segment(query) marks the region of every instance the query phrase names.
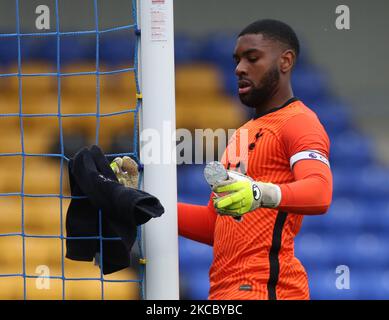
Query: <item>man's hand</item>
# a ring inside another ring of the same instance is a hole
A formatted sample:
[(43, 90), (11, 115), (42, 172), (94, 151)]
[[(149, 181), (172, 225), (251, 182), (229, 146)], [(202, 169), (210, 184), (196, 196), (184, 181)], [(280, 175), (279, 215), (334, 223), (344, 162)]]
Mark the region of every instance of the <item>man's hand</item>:
[(138, 183), (139, 177), (138, 166), (136, 162), (128, 156), (124, 156), (123, 158), (118, 157), (113, 160), (110, 165), (118, 180), (121, 184), (127, 187), (138, 189)]
[(231, 216), (239, 217), (246, 213), (254, 210), (260, 207), (270, 208), (274, 208), (278, 206), (281, 200), (281, 192), (280, 187), (272, 183), (256, 182), (251, 178), (238, 172), (228, 171), (228, 179), (218, 183), (213, 186), (213, 190), (217, 197), (213, 198), (214, 205), (218, 213)]

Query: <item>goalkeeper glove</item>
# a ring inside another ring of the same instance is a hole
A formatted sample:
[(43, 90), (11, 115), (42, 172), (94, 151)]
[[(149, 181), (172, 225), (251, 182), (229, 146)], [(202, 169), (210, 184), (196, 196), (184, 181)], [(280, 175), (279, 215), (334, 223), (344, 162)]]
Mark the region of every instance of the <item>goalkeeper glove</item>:
[[(268, 208), (276, 208), (279, 204), (281, 200), (281, 192), (280, 187), (274, 184), (255, 181), (251, 178), (238, 172), (228, 170), (228, 179), (217, 183), (213, 186), (213, 190), (217, 197), (213, 198), (214, 206), (218, 212), (217, 213), (239, 217), (246, 213), (261, 207)], [(228, 193), (220, 197), (217, 195)]]
[(102, 209), (107, 215), (113, 218), (132, 223), (134, 218), (137, 225), (143, 224), (152, 218), (159, 217), (164, 213), (164, 209), (157, 198), (141, 190), (126, 187), (119, 183), (107, 160), (101, 150), (96, 146), (92, 146), (89, 150), (85, 148), (78, 152), (74, 159), (74, 164), (72, 168), (72, 172), (78, 185), (82, 191), (96, 208)]
[(138, 166), (136, 162), (128, 156), (124, 156), (123, 158), (118, 157), (113, 160), (110, 165), (117, 178), (119, 183), (129, 188), (138, 189), (138, 183), (139, 177)]

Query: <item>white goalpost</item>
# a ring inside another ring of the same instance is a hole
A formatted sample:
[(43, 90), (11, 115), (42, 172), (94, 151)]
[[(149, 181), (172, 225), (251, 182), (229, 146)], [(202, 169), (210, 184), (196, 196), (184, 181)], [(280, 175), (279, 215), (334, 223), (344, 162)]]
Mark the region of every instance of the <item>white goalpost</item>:
[[(172, 139), (171, 134), (175, 132), (175, 88), (174, 63), (173, 0), (138, 0), (138, 16), (141, 33), (140, 58), (140, 80), (142, 96), (142, 109), (140, 113), (140, 134), (146, 130), (153, 130), (158, 133), (161, 140), (157, 149), (153, 151), (170, 156), (170, 160), (161, 155), (159, 163), (144, 163), (144, 175), (143, 184), (144, 190), (157, 197), (165, 208), (165, 214), (160, 218), (149, 221), (143, 229), (144, 233), (143, 242), (146, 261), (146, 274), (144, 286), (146, 300), (170, 300), (179, 299), (178, 241), (177, 226), (177, 192), (175, 151), (175, 143)], [(143, 163), (142, 147), (146, 144), (141, 139), (140, 144), (141, 151), (140, 158)], [(166, 132), (166, 125), (170, 125), (170, 137)]]

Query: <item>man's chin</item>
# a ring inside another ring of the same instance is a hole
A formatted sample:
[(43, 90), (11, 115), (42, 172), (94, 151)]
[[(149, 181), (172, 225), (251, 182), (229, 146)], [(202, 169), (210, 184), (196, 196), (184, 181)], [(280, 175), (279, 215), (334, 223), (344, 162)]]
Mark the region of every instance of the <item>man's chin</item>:
[(252, 100), (249, 94), (245, 93), (246, 94), (239, 94), (239, 96), (241, 103), (250, 108), (255, 108), (255, 104)]

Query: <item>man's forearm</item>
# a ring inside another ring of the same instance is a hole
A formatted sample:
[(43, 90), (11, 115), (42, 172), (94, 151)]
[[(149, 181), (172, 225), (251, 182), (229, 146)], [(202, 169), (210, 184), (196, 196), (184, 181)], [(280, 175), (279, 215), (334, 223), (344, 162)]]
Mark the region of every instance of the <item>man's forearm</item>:
[(278, 209), (285, 211), (289, 213), (294, 213), (310, 215), (321, 214), (326, 212), (330, 205), (332, 197), (332, 175), (329, 167), (318, 161), (308, 161), (310, 160), (296, 163), (294, 170), (296, 181), (291, 183), (279, 185), (281, 189), (282, 198)]
[(216, 214), (210, 202), (208, 206), (195, 205), (183, 203), (178, 203), (178, 231), (180, 235), (186, 238), (210, 245), (213, 245), (213, 240), (216, 217)]

